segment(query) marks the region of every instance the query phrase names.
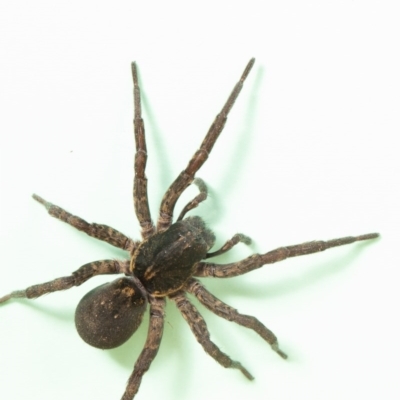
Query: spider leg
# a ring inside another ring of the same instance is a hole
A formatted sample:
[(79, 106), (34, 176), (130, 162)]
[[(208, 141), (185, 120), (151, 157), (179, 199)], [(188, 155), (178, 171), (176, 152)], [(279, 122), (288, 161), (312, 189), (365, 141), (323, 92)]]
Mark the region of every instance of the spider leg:
[(58, 278), (48, 282), (31, 286), (24, 290), (13, 291), (13, 292), (0, 298), (0, 304), (14, 298), (24, 298), (33, 299), (52, 292), (69, 289), (74, 286), (78, 286), (80, 285), (89, 279), (97, 275), (112, 274), (129, 273), (129, 269), (130, 261), (102, 260), (83, 265), (69, 276)]
[(240, 370), (249, 380), (253, 380), (254, 378), (247, 369), (242, 366), (239, 362), (233, 360), (219, 349), (210, 339), (210, 335), (205, 321), (193, 304), (187, 299), (183, 291), (179, 291), (169, 296), (176, 304), (182, 315), (189, 325), (198, 342), (202, 345), (203, 349), (221, 365), (226, 368), (235, 368)]
[(320, 252), (333, 247), (349, 244), (354, 242), (373, 239), (379, 236), (377, 233), (372, 233), (353, 237), (347, 237), (325, 241), (319, 241), (307, 242), (302, 244), (278, 248), (264, 254), (255, 254), (238, 262), (227, 264), (218, 264), (201, 262), (197, 265), (197, 269), (194, 276), (209, 276), (222, 278), (238, 276), (244, 274), (260, 267), (266, 264), (271, 264), (283, 260), (287, 258)]
[(47, 201), (35, 194), (33, 194), (33, 198), (40, 203), (44, 205), (50, 215), (70, 225), (79, 230), (84, 232), (90, 236), (108, 243), (114, 246), (130, 252), (134, 251), (138, 244), (139, 243), (134, 241), (115, 229), (106, 225), (93, 223), (91, 224), (79, 217), (71, 214), (62, 208)]
[(185, 288), (188, 292), (193, 294), (202, 304), (217, 315), (229, 321), (232, 321), (240, 325), (253, 330), (261, 336), (266, 342), (270, 344), (272, 349), (278, 353), (282, 358), (286, 359), (287, 355), (279, 349), (277, 338), (272, 331), (271, 331), (258, 320), (255, 317), (241, 314), (235, 309), (220, 300), (207, 291), (205, 287), (196, 279), (192, 279), (186, 284)]
[(211, 258), (217, 256), (226, 252), (233, 248), (234, 246), (240, 242), (247, 244), (245, 245), (250, 245), (251, 243), (251, 238), (243, 234), (239, 233), (237, 233), (229, 240), (218, 250), (214, 252), (208, 253), (207, 254), (205, 258)]
[(177, 201), (181, 194), (189, 185), (193, 181), (195, 173), (197, 172), (207, 159), (226, 122), (229, 113), (243, 86), (243, 84), (249, 73), (255, 61), (253, 57), (248, 63), (239, 81), (235, 86), (228, 99), (221, 111), (216, 117), (201, 145), (189, 162), (185, 170), (184, 169), (170, 186), (164, 196), (161, 203), (159, 217), (157, 225), (157, 231), (161, 232), (165, 230), (171, 225), (174, 208)]
[(177, 220), (178, 221), (182, 220), (188, 211), (189, 211), (195, 208), (202, 202), (207, 199), (208, 192), (207, 187), (205, 183), (202, 179), (198, 178), (195, 178), (193, 182), (198, 188), (200, 192), (197, 196), (184, 207)]
[(124, 394), (120, 400), (132, 400), (138, 391), (143, 375), (149, 368), (151, 363), (157, 354), (160, 344), (162, 338), (164, 322), (164, 316), (165, 298), (158, 298), (150, 296), (149, 300), (150, 304), (150, 318), (148, 334), (144, 347), (135, 364), (134, 369), (130, 377)]
[(142, 236), (145, 240), (154, 233), (154, 226), (151, 220), (151, 216), (148, 202), (147, 185), (147, 179), (145, 175), (145, 171), (147, 159), (147, 154), (144, 124), (141, 114), (141, 107), (140, 88), (138, 83), (136, 63), (132, 63), (132, 74), (134, 86), (134, 132), (136, 148), (135, 161), (135, 172), (133, 194), (135, 212), (141, 227), (142, 232)]

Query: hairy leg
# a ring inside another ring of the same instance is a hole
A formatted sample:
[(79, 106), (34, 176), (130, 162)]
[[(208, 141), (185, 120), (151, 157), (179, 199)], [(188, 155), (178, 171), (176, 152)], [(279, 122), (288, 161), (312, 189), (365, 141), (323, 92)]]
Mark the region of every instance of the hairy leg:
[(217, 315), (229, 321), (232, 321), (240, 325), (253, 330), (261, 336), (266, 342), (270, 344), (272, 349), (278, 353), (282, 358), (286, 359), (287, 355), (280, 350), (276, 336), (255, 317), (241, 314), (235, 309), (220, 300), (207, 291), (203, 285), (196, 279), (192, 279), (186, 284), (185, 288), (188, 292), (193, 294), (202, 304)]
[(24, 298), (33, 299), (52, 292), (69, 289), (74, 286), (78, 286), (85, 282), (89, 279), (97, 275), (129, 273), (129, 267), (130, 261), (103, 260), (99, 261), (93, 262), (84, 265), (74, 272), (69, 276), (58, 278), (48, 282), (31, 286), (24, 290), (13, 291), (13, 292), (0, 298), (0, 304), (14, 298)]
[(211, 258), (217, 256), (226, 252), (233, 248), (234, 246), (240, 242), (245, 243), (243, 244), (250, 245), (251, 243), (251, 238), (243, 234), (239, 233), (237, 234), (236, 234), (229, 240), (218, 250), (214, 252), (208, 253), (207, 254), (205, 258)]
[(255, 60), (251, 59), (247, 65), (239, 81), (235, 86), (227, 101), (221, 111), (216, 117), (200, 147), (193, 156), (185, 170), (184, 169), (170, 186), (162, 199), (157, 227), (157, 231), (161, 232), (165, 230), (171, 225), (174, 208), (177, 201), (181, 194), (190, 184), (193, 181), (195, 173), (197, 172), (207, 159), (226, 122), (229, 113), (243, 86), (243, 84), (251, 69)]
[(149, 328), (145, 346), (135, 364), (133, 372), (130, 377), (124, 394), (121, 400), (132, 400), (138, 391), (140, 386), (143, 375), (148, 370), (158, 351), (162, 337), (163, 332), (165, 299), (152, 297), (150, 296), (149, 300), (150, 304), (150, 317)]
[(319, 241), (307, 242), (302, 244), (278, 248), (267, 253), (263, 254), (255, 254), (238, 262), (227, 264), (218, 264), (201, 262), (197, 266), (194, 276), (209, 276), (223, 278), (228, 277), (232, 277), (244, 274), (260, 267), (266, 264), (271, 264), (283, 260), (287, 258), (320, 252), (330, 248), (353, 243), (357, 241), (370, 240), (378, 237), (378, 233), (372, 233), (353, 237), (347, 237), (325, 241)]
[(33, 198), (40, 203), (44, 205), (50, 215), (70, 225), (79, 230), (84, 232), (90, 236), (108, 243), (114, 246), (122, 249), (131, 252), (136, 248), (139, 242), (135, 242), (120, 232), (108, 226), (94, 223), (91, 224), (79, 217), (71, 214), (62, 208), (47, 201), (35, 194), (33, 194)]
[(202, 179), (199, 178), (195, 178), (193, 182), (198, 188), (200, 192), (196, 197), (185, 206), (177, 219), (177, 221), (179, 221), (183, 219), (187, 212), (195, 208), (202, 202), (207, 199), (208, 192), (207, 187), (205, 183)]
[(136, 148), (135, 161), (135, 172), (133, 194), (135, 211), (141, 227), (142, 232), (142, 236), (145, 240), (154, 233), (154, 226), (151, 220), (151, 216), (148, 202), (147, 185), (147, 179), (145, 175), (145, 171), (147, 159), (147, 154), (144, 124), (141, 114), (141, 105), (140, 90), (138, 82), (136, 64), (132, 62), (132, 74), (134, 86), (134, 132)]
[(198, 311), (189, 301), (186, 297), (183, 291), (181, 291), (169, 296), (172, 300), (174, 300), (178, 308), (189, 325), (198, 342), (201, 344), (205, 351), (221, 365), (226, 368), (234, 368), (238, 369), (250, 380), (254, 379), (247, 369), (242, 366), (239, 362), (233, 360), (219, 349), (210, 339), (209, 331), (208, 331), (206, 323)]

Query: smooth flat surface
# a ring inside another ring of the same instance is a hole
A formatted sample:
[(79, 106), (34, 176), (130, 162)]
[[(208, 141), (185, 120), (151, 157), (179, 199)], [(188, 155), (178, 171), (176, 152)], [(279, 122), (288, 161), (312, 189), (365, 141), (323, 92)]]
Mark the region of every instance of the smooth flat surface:
[[(398, 8), (396, 1), (224, 2), (203, 1), (194, 7), (184, 2), (97, 2), (3, 1), (0, 7), (0, 162), (1, 239), (0, 294), (62, 276), (93, 260), (124, 257), (123, 253), (84, 235), (49, 217), (44, 208), (30, 199), (33, 192), (90, 221), (108, 224), (133, 237), (140, 237), (131, 199), (133, 158), (131, 60), (138, 62), (147, 135), (149, 192), (154, 220), (163, 192), (188, 162), (251, 56), (257, 61), (223, 132), (207, 163), (198, 174), (209, 185), (210, 197), (198, 210), (218, 236), (218, 245), (238, 231), (255, 239), (249, 250), (242, 244), (218, 262), (228, 262), (284, 245), (378, 231), (383, 235), (379, 241), (348, 246), (316, 255), (289, 260), (231, 280), (206, 280), (208, 290), (244, 313), (255, 315), (276, 333), (290, 360), (283, 361), (254, 333), (216, 317), (199, 307), (207, 320), (212, 339), (230, 356), (242, 362), (257, 378), (250, 383), (236, 371), (224, 370), (202, 350), (171, 303), (168, 307), (164, 337), (160, 352), (144, 379), (137, 399), (192, 400), (208, 398), (267, 400), (376, 398), (388, 400), (400, 398), (396, 373), (399, 356), (398, 291), (399, 167), (399, 109)], [(0, 307), (0, 398), (15, 400), (80, 399), (119, 399), (146, 336), (146, 321), (130, 342), (117, 350), (101, 352), (84, 344), (75, 332), (73, 318), (76, 303), (89, 290), (104, 281), (101, 277), (73, 290), (44, 297), (33, 302), (13, 302)], [(197, 191), (191, 188), (177, 206), (179, 210)]]

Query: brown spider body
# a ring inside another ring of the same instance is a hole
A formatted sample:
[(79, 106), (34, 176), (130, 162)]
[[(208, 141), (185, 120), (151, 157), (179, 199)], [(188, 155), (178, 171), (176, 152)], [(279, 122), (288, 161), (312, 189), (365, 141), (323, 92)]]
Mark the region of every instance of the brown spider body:
[[(316, 241), (278, 248), (263, 254), (255, 254), (237, 262), (226, 264), (209, 263), (205, 260), (228, 251), (239, 242), (250, 244), (250, 239), (242, 234), (236, 234), (219, 249), (209, 253), (216, 240), (211, 230), (207, 228), (200, 217), (185, 217), (186, 213), (195, 208), (207, 198), (207, 188), (204, 182), (194, 176), (207, 159), (226, 122), (229, 113), (254, 63), (254, 58), (248, 64), (221, 111), (216, 117), (200, 147), (193, 156), (186, 167), (169, 187), (162, 200), (157, 225), (153, 224), (149, 208), (145, 172), (147, 153), (143, 120), (141, 116), (140, 90), (137, 77), (136, 64), (131, 64), (134, 84), (134, 129), (136, 146), (134, 188), (134, 209), (141, 227), (142, 241), (135, 241), (109, 226), (88, 222), (33, 194), (34, 199), (45, 206), (50, 215), (94, 237), (128, 252), (130, 256), (124, 260), (101, 260), (85, 264), (70, 275), (10, 293), (0, 299), (0, 304), (14, 298), (34, 299), (45, 294), (78, 286), (95, 276), (109, 274), (122, 274), (126, 276), (91, 290), (78, 304), (75, 316), (76, 327), (83, 340), (93, 346), (105, 349), (118, 346), (126, 341), (138, 328), (148, 304), (150, 308), (149, 330), (145, 345), (136, 362), (121, 400), (132, 400), (138, 391), (143, 377), (157, 353), (163, 333), (165, 301), (167, 297), (174, 302), (204, 350), (223, 367), (239, 369), (248, 379), (254, 379), (248, 370), (221, 351), (211, 339), (206, 323), (196, 308), (186, 297), (186, 292), (192, 294), (206, 307), (217, 315), (254, 331), (263, 339), (284, 359), (288, 356), (279, 348), (276, 336), (255, 317), (243, 315), (211, 294), (195, 277), (227, 278), (244, 274), (265, 265), (281, 261), (287, 258), (320, 252), (330, 248), (378, 237), (376, 233), (324, 241)], [(198, 187), (200, 193), (183, 208), (175, 223), (173, 223), (173, 213), (177, 201), (185, 189), (192, 183)]]
[(204, 221), (198, 216), (186, 218), (171, 225), (167, 230), (155, 234), (140, 244), (131, 259), (129, 278), (120, 278), (110, 283), (104, 284), (94, 289), (85, 295), (77, 306), (75, 317), (76, 328), (82, 339), (92, 346), (103, 349), (108, 349), (120, 346), (130, 338), (140, 325), (147, 305), (147, 295), (164, 297), (181, 289), (188, 280), (194, 274), (196, 265), (206, 257), (208, 251), (214, 244), (215, 236), (205, 225)]

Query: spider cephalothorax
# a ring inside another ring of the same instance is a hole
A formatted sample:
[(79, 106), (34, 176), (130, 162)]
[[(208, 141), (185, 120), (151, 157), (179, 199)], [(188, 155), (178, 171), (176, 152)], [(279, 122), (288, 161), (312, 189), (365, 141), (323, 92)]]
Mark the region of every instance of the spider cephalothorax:
[[(212, 295), (195, 277), (209, 277), (226, 278), (243, 274), (265, 265), (292, 257), (319, 252), (329, 248), (378, 237), (376, 233), (324, 241), (317, 241), (279, 248), (263, 254), (255, 254), (235, 263), (227, 264), (217, 264), (204, 261), (229, 250), (239, 242), (250, 243), (250, 239), (242, 234), (236, 234), (218, 250), (210, 252), (216, 238), (200, 217), (195, 216), (184, 218), (188, 211), (198, 206), (207, 196), (207, 187), (201, 179), (195, 178), (195, 174), (205, 162), (225, 124), (228, 114), (241, 90), (244, 82), (254, 63), (251, 59), (224, 106), (211, 126), (198, 151), (194, 154), (186, 168), (182, 171), (171, 185), (162, 199), (157, 226), (152, 223), (148, 202), (145, 172), (147, 154), (143, 121), (141, 115), (140, 91), (138, 83), (136, 65), (132, 63), (132, 72), (134, 84), (134, 127), (136, 147), (134, 187), (134, 201), (135, 211), (141, 227), (142, 241), (135, 241), (109, 226), (89, 223), (46, 201), (37, 195), (33, 195), (34, 199), (45, 206), (49, 214), (96, 238), (129, 252), (131, 258), (124, 260), (103, 260), (85, 264), (70, 275), (10, 293), (0, 299), (1, 304), (12, 298), (36, 298), (44, 294), (80, 285), (94, 276), (104, 274), (124, 274), (125, 276), (97, 287), (84, 296), (78, 305), (75, 316), (76, 327), (81, 337), (90, 345), (104, 349), (112, 348), (120, 345), (130, 338), (140, 325), (149, 302), (150, 308), (150, 319), (147, 340), (127, 384), (122, 400), (132, 400), (139, 389), (142, 378), (156, 355), (161, 341), (163, 331), (165, 298), (174, 301), (204, 350), (224, 367), (239, 369), (248, 379), (254, 378), (242, 365), (225, 354), (211, 340), (205, 321), (195, 307), (186, 297), (186, 292), (193, 294), (203, 305), (219, 316), (255, 331), (283, 358), (288, 357), (279, 348), (276, 336), (255, 317), (241, 314)], [(198, 188), (200, 193), (184, 207), (176, 221), (172, 223), (175, 204), (182, 193), (193, 182)]]
[(189, 217), (171, 225), (167, 230), (157, 233), (139, 245), (132, 258), (131, 263), (131, 271), (143, 284), (148, 292), (155, 296), (166, 296), (182, 288), (189, 278), (194, 274), (196, 265), (203, 259), (206, 258), (208, 250), (212, 247), (215, 241), (215, 236), (205, 225), (204, 221), (199, 217)]

